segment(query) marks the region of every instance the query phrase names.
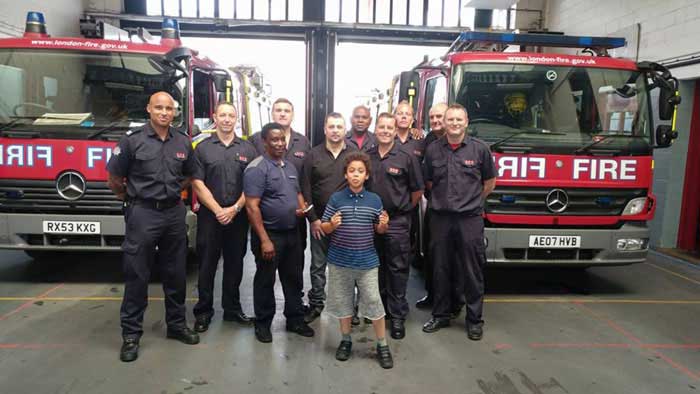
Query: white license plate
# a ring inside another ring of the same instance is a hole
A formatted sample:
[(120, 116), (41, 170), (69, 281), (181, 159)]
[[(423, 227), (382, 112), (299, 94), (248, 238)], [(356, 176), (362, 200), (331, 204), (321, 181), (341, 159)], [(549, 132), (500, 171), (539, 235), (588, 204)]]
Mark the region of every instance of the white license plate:
[(101, 222), (90, 222), (68, 221), (43, 221), (43, 232), (50, 234), (100, 234), (101, 229), (100, 226)]
[(581, 236), (570, 236), (548, 235), (529, 235), (529, 248), (580, 248), (581, 240)]

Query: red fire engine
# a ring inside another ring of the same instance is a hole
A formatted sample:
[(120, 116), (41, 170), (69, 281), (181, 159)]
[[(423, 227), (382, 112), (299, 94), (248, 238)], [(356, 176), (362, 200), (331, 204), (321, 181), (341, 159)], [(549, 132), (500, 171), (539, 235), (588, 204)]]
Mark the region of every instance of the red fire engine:
[[(105, 167), (117, 142), (128, 129), (139, 126), (148, 121), (146, 106), (150, 95), (158, 91), (167, 91), (174, 97), (179, 112), (172, 125), (191, 136), (208, 127), (213, 108), (220, 99), (234, 100), (243, 105), (243, 84), (232, 80), (229, 73), (195, 51), (181, 46), (177, 20), (165, 18), (159, 43), (143, 30), (132, 36), (127, 32), (94, 20), (82, 20), (81, 29), (86, 38), (55, 38), (47, 35), (44, 18), (41, 13), (29, 12), (23, 38), (0, 39), (0, 84), (4, 87), (0, 105), (0, 248), (26, 250), (31, 256), (48, 251), (119, 251), (124, 232), (122, 206), (106, 185), (107, 173)], [(193, 248), (196, 232), (196, 216), (190, 211), (187, 216), (189, 243)], [(248, 119), (240, 132), (246, 135), (250, 132)], [(183, 198), (188, 200), (192, 197), (183, 192)]]
[[(488, 262), (499, 264), (620, 265), (644, 262), (649, 246), (649, 224), (655, 212), (655, 197), (652, 192), (653, 168), (653, 149), (669, 146), (675, 137), (675, 109), (680, 100), (677, 91), (677, 82), (664, 67), (657, 64), (609, 57), (608, 51), (625, 45), (625, 39), (604, 37), (579, 37), (551, 34), (522, 34), (483, 32), (464, 32), (453, 44), (446, 55), (435, 61), (425, 61), (394, 79), (393, 100), (408, 99), (414, 105), (417, 125), (429, 130), (428, 111), (437, 102), (459, 103), (467, 108), (469, 117), (469, 134), (488, 143), (494, 155), (498, 170), (497, 186), (484, 205)], [(653, 132), (653, 116), (650, 91), (658, 88), (658, 118), (673, 121), (671, 125), (661, 125)], [(580, 56), (542, 52), (547, 47), (581, 48), (586, 55)]]

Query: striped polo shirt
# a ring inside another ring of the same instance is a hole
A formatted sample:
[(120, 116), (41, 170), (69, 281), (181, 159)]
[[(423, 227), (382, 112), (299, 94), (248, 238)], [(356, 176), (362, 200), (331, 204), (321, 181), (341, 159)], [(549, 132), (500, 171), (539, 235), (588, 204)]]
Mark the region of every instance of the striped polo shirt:
[(331, 235), (327, 258), (327, 262), (341, 267), (366, 270), (378, 267), (379, 261), (374, 245), (375, 225), (383, 208), (381, 200), (377, 194), (364, 190), (356, 194), (347, 187), (331, 195), (322, 218), (322, 222), (329, 222), (334, 214), (340, 210), (342, 217), (342, 223)]

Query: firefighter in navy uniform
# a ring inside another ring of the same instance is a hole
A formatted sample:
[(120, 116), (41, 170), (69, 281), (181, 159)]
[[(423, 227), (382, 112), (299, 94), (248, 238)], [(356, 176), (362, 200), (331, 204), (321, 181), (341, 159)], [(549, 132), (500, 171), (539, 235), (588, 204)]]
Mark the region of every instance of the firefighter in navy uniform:
[(426, 151), (424, 165), (426, 186), (431, 192), (431, 203), (432, 215), (430, 221), (431, 243), (430, 250), (433, 266), (433, 317), (423, 325), (423, 331), (430, 333), (450, 325), (450, 313), (453, 309), (452, 291), (454, 284), (451, 276), (460, 271), (464, 278), (465, 297), (467, 306), (466, 323), (468, 337), (472, 340), (481, 340), (483, 333), (483, 322), (482, 317), (484, 289), (483, 267), (486, 261), (485, 255), (484, 224), (482, 216), (484, 200), (493, 190), (496, 182), (496, 169), (490, 150), (486, 144), (466, 134), (468, 119), (466, 109), (457, 103), (448, 108), (444, 115), (445, 137), (433, 142)]
[(379, 284), (381, 296), (388, 316), (391, 320), (390, 333), (393, 339), (402, 339), (405, 335), (405, 323), (409, 310), (406, 294), (409, 272), (411, 246), (409, 233), (414, 209), (422, 197), (424, 186), (420, 164), (415, 156), (402, 149), (396, 136), (396, 121), (391, 114), (383, 113), (378, 116), (375, 133), (379, 145), (368, 152), (371, 162), (371, 177), (367, 189), (378, 194), (390, 219), (386, 234), (378, 236), (376, 242), (380, 262), (379, 273)]
[(194, 171), (195, 164), (192, 147), (188, 137), (170, 126), (175, 113), (175, 102), (167, 92), (159, 92), (152, 95), (147, 106), (150, 121), (143, 127), (129, 131), (119, 142), (107, 166), (109, 173), (109, 186), (120, 199), (124, 200), (125, 238), (122, 246), (125, 281), (125, 289), (120, 313), (123, 339), (120, 357), (123, 362), (134, 361), (138, 356), (139, 340), (143, 332), (142, 325), (144, 313), (147, 305), (148, 286), (152, 268), (160, 269), (165, 297), (167, 336), (187, 344), (199, 344), (198, 334), (186, 326), (186, 265), (187, 243), (185, 218), (186, 208), (181, 199), (181, 192)]
[(230, 103), (223, 102), (216, 106), (214, 117), (217, 131), (196, 146), (194, 154), (196, 163), (193, 184), (193, 188), (202, 204), (198, 212), (197, 231), (197, 254), (199, 258), (199, 278), (198, 283), (199, 299), (193, 310), (196, 319), (194, 329), (198, 332), (206, 332), (214, 314), (213, 304), (214, 282), (219, 260), (223, 253), (222, 297), (223, 319), (249, 325), (253, 320), (244, 313), (241, 306), (239, 288), (243, 272), (243, 262), (246, 252), (249, 226), (245, 209), (245, 197), (242, 193), (243, 187), (243, 174), (246, 167), (258, 154), (251, 143), (236, 136), (234, 130), (237, 117), (236, 108)]

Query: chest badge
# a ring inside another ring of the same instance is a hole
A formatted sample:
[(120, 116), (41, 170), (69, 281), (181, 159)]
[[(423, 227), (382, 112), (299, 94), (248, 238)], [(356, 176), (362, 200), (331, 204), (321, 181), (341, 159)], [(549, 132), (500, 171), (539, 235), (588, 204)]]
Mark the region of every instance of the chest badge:
[(418, 156), (422, 156), (423, 154), (424, 153), (420, 150), (415, 150), (413, 151), (414, 155)]
[(239, 154), (238, 159), (243, 162), (247, 162), (248, 160), (246, 156), (240, 155)]
[(186, 157), (186, 156), (185, 152), (176, 152), (176, 158), (181, 159), (185, 159)]
[(389, 167), (388, 170), (389, 173), (394, 175), (398, 175), (400, 172), (399, 168)]
[(301, 151), (295, 151), (293, 155), (298, 158), (304, 158), (305, 154), (305, 152)]
[(475, 165), (475, 161), (473, 160), (464, 160), (464, 165), (469, 166), (473, 166)]

